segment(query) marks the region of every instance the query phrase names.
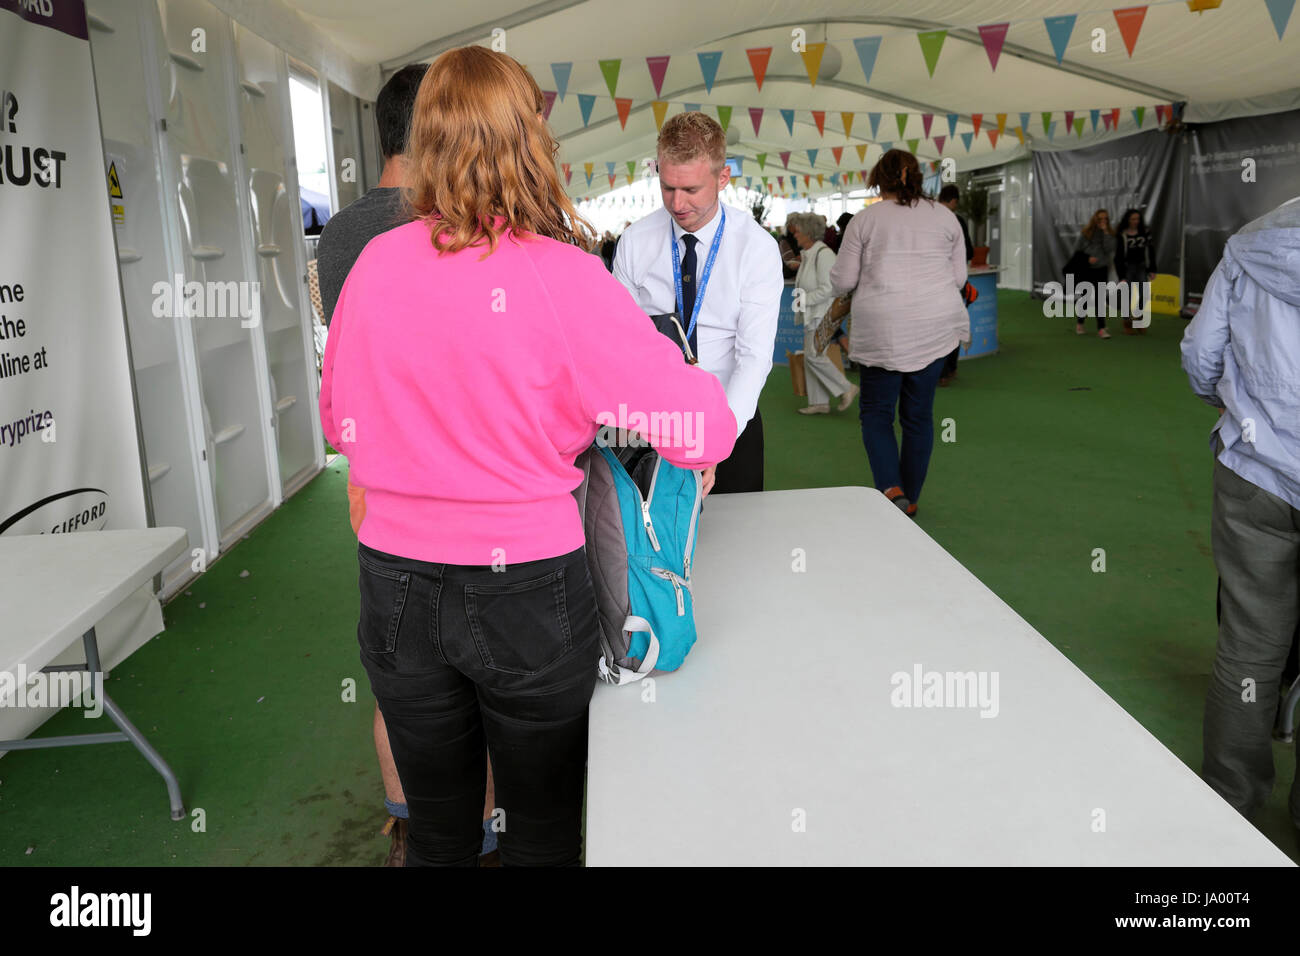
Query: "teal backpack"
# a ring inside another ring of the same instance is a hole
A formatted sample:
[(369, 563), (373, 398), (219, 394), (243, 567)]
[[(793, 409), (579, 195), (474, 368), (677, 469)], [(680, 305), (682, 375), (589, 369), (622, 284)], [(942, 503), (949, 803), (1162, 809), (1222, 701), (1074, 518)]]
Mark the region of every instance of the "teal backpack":
[(574, 491), (584, 523), (587, 559), (599, 609), (602, 657), (598, 663), (599, 676), (608, 683), (627, 684), (657, 672), (670, 672), (679, 668), (696, 639), (691, 582), (691, 568), (702, 498), (702, 479), (699, 471), (681, 468), (663, 460), (652, 447), (622, 444), (612, 448), (598, 439), (574, 464), (584, 470), (584, 482)]

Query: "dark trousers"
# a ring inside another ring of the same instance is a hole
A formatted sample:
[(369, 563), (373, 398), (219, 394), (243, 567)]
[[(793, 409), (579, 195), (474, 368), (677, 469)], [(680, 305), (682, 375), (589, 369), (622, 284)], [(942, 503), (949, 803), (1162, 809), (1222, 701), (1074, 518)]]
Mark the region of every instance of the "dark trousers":
[[(1093, 286), (1092, 308), (1099, 331), (1106, 327), (1103, 304), (1106, 300), (1106, 296), (1102, 292), (1101, 284), (1108, 282), (1109, 269), (1086, 267), (1076, 274), (1076, 296), (1085, 282)], [(1084, 325), (1086, 317), (1076, 312), (1076, 321), (1078, 325)]]
[(710, 494), (762, 492), (764, 483), (764, 444), (761, 414), (756, 410), (754, 416), (738, 437), (731, 455), (717, 466), (714, 485)]
[[(1272, 734), (1281, 696), (1288, 691), (1283, 679), (1300, 616), (1300, 510), (1215, 461), (1212, 539), (1214, 559), (1220, 578), (1220, 619), (1216, 654), (1205, 707), (1203, 733), (1203, 779), (1244, 816), (1251, 818), (1269, 798), (1274, 782)], [(1300, 827), (1300, 779), (1298, 775), (1289, 795), (1292, 821)]]
[(360, 544), (359, 550), (361, 610), (358, 634), (362, 662), (383, 716), (410, 815), (406, 865), (476, 865), (482, 840), (486, 751), (492, 760), (497, 808), (493, 813), (502, 865), (575, 865), (579, 863), (589, 703), (597, 675), (599, 649), (596, 601), (583, 548), (559, 557), (505, 566), (501, 569), (422, 562), (384, 553)]
[[(883, 491), (898, 486), (912, 503), (919, 500), (933, 446), (933, 404), (938, 381), (945, 359), (942, 355), (919, 371), (905, 373), (877, 367), (863, 367), (860, 374), (861, 390), (859, 397), (862, 436), (876, 489)], [(901, 454), (894, 430), (895, 406), (897, 410), (903, 434)]]

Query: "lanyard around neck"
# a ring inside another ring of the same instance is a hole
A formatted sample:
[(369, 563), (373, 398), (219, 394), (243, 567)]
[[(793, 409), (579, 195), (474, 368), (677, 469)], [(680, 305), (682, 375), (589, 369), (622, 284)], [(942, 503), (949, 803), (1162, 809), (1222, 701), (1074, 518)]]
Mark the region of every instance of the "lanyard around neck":
[[(719, 247), (725, 225), (725, 207), (720, 207), (720, 223), (712, 241), (704, 269), (701, 275), (692, 311), (686, 330), (688, 339), (695, 329), (697, 317), (701, 308), (710, 275)], [(677, 245), (677, 239), (670, 226), (670, 233), (676, 300), (676, 306), (679, 316), (683, 313), (684, 306), (680, 255)]]

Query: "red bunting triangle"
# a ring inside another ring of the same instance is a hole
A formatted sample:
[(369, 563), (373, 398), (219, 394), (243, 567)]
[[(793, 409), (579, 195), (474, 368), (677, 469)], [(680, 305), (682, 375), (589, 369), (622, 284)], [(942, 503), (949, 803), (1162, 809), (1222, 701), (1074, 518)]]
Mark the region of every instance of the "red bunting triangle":
[(938, 135), (932, 138), (936, 145), (938, 152), (942, 154), (947, 137), (943, 135)]
[(990, 139), (991, 144), (994, 149), (996, 149), (996, 144), (998, 136), (998, 131), (995, 129), (989, 129), (987, 132)]
[(750, 48), (746, 51), (756, 83), (758, 89), (761, 90), (773, 47), (769, 46), (758, 48)]
[(616, 107), (621, 126), (625, 130), (632, 103), (631, 98), (615, 98)]
[(996, 70), (997, 63), (1009, 28), (1010, 23), (1001, 23), (977, 27), (978, 31), (989, 59), (992, 69)]
[(824, 136), (825, 116), (825, 111), (813, 110), (812, 114), (820, 135)]
[(1117, 129), (1120, 120), (1121, 108), (1113, 108), (1111, 112), (1111, 124), (1113, 128)]
[(1116, 9), (1113, 12), (1130, 58), (1131, 58), (1147, 11), (1146, 6)]
[(832, 153), (835, 159), (836, 165), (840, 164), (843, 148), (842, 146), (832, 147)]
[(749, 107), (749, 113), (754, 131), (755, 136), (758, 136), (764, 110), (762, 107)]
[(982, 113), (972, 114), (973, 136), (978, 137), (982, 120)]
[(664, 79), (670, 58), (668, 55), (655, 56), (647, 57), (646, 60), (655, 90), (656, 97), (660, 96)]
[(807, 187), (809, 186), (811, 177), (806, 173), (803, 178), (804, 178), (805, 186)]
[(1074, 123), (1074, 110), (1067, 110), (1064, 114), (1066, 130), (1073, 129)]
[(922, 114), (923, 132), (923, 138), (930, 138), (930, 131), (933, 120), (933, 114), (927, 113)]
[(611, 189), (615, 184), (616, 179), (616, 175), (611, 173), (608, 177)]
[(791, 154), (791, 151), (785, 151), (778, 153), (783, 163), (784, 168), (788, 170), (788, 165)]

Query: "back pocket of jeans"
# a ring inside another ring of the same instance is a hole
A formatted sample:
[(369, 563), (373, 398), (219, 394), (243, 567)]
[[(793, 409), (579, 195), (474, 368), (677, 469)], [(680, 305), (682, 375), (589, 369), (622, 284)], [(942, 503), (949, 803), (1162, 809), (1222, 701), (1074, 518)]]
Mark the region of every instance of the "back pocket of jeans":
[(532, 676), (550, 667), (571, 649), (572, 641), (567, 612), (565, 588), (565, 568), (532, 580), (498, 585), (465, 585), (465, 610), (471, 633), (484, 665), (488, 669), (521, 676)]
[(392, 654), (396, 648), (397, 637), (409, 587), (410, 573), (384, 566), (380, 560), (359, 551), (360, 619), (358, 629), (358, 640), (362, 650), (375, 654)]

